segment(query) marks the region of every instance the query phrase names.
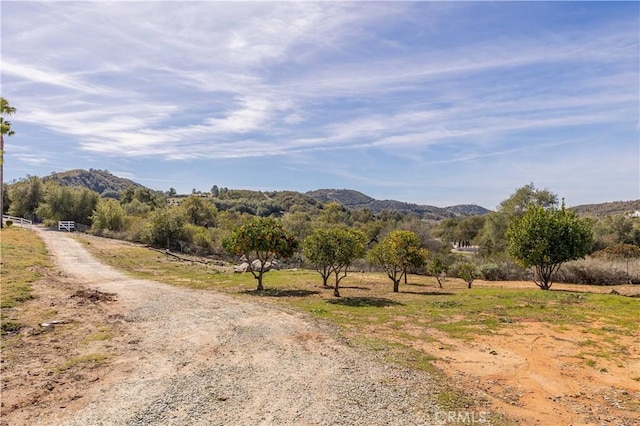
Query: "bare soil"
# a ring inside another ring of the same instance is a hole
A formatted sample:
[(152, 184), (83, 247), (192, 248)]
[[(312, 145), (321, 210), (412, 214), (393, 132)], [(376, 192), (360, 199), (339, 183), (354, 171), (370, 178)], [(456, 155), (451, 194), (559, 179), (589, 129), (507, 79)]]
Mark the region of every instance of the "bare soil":
[[(60, 232), (38, 230), (54, 259), (59, 272), (45, 271), (47, 277), (34, 285), (36, 299), (9, 313), (13, 319), (28, 325), (16, 335), (3, 339), (2, 377), (2, 425), (132, 425), (327, 424), (368, 424), (379, 425), (432, 424), (438, 408), (433, 377), (426, 373), (390, 366), (342, 339), (337, 329), (317, 322), (303, 314), (268, 304), (243, 301), (211, 291), (191, 290), (128, 277), (92, 258), (79, 242)], [(119, 243), (107, 242), (116, 250)]]
[[(432, 416), (439, 411), (429, 375), (391, 367), (350, 346), (335, 329), (293, 311), (263, 303), (246, 302), (210, 291), (188, 290), (127, 277), (93, 259), (78, 242), (62, 233), (40, 231), (59, 269), (45, 272), (45, 278), (34, 285), (35, 300), (27, 302), (12, 316), (27, 326), (3, 342), (1, 424), (76, 424), (431, 424), (447, 422), (447, 415)], [(479, 401), (489, 401), (490, 406), (468, 408), (505, 414), (504, 424), (539, 425), (640, 425), (640, 336), (619, 336), (608, 348), (585, 346), (589, 334), (582, 327), (548, 327), (538, 322), (511, 324), (498, 335), (480, 335), (468, 343), (431, 330), (432, 342), (416, 338), (416, 347), (437, 357), (436, 365), (456, 384)], [(640, 286), (592, 287), (569, 287), (573, 290), (639, 294)], [(473, 286), (531, 287), (532, 283), (494, 283), (478, 281)], [(95, 238), (91, 244), (101, 244), (116, 251), (123, 243)], [(605, 351), (611, 356), (598, 357), (593, 354)], [(615, 352), (624, 351), (624, 363)]]

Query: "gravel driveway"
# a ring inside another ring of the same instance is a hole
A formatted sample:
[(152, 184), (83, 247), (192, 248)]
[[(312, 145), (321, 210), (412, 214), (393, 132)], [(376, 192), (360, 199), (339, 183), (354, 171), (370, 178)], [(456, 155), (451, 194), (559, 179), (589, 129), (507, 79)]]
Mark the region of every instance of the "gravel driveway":
[(59, 269), (90, 288), (117, 294), (129, 345), (133, 348), (113, 361), (113, 375), (83, 392), (91, 396), (91, 402), (79, 411), (67, 413), (61, 418), (42, 419), (40, 424), (89, 425), (255, 425), (416, 425), (435, 424), (438, 418), (434, 382), (428, 374), (385, 364), (369, 353), (355, 348), (339, 338), (335, 330), (302, 314), (265, 304), (248, 302), (210, 291), (192, 290), (131, 278), (96, 260), (75, 240), (60, 232), (39, 230)]

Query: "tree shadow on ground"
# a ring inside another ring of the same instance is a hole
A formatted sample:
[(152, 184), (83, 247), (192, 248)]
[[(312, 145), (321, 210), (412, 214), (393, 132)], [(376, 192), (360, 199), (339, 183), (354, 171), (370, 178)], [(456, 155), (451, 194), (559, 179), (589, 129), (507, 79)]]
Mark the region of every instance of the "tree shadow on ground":
[(367, 290), (371, 290), (371, 288), (370, 287), (352, 286), (340, 286), (340, 289), (350, 289)]
[(276, 289), (252, 290), (245, 290), (240, 293), (256, 296), (265, 297), (306, 297), (311, 295), (320, 294), (320, 291), (303, 290), (297, 289), (280, 289), (274, 288)]
[(327, 303), (338, 305), (354, 307), (378, 307), (397, 306), (401, 306), (404, 304), (390, 299), (385, 298), (369, 297), (347, 297), (343, 298), (327, 300)]
[(418, 295), (439, 296), (446, 296), (455, 295), (455, 293), (444, 291), (426, 291), (422, 292), (414, 291), (408, 291), (404, 290), (406, 291), (401, 291), (401, 293), (412, 294)]

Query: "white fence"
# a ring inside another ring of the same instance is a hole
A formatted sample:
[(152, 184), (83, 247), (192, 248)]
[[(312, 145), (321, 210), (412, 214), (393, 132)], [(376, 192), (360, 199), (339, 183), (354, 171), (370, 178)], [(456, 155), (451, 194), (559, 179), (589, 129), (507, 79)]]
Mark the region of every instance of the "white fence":
[(58, 221), (58, 228), (59, 232), (64, 230), (69, 232), (74, 231), (76, 229), (74, 221)]
[(22, 218), (8, 215), (2, 215), (2, 219), (3, 223), (10, 221), (15, 225), (17, 225), (21, 227), (28, 227), (30, 228), (32, 224), (32, 222), (33, 221)]

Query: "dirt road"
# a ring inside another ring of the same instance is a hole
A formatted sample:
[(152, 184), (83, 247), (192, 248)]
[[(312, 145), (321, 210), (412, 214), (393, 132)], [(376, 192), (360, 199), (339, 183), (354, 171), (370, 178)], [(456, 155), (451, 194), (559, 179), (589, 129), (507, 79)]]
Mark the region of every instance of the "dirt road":
[(376, 360), (374, 356), (354, 348), (340, 338), (336, 330), (318, 323), (303, 315), (272, 306), (247, 302), (209, 291), (196, 291), (128, 277), (92, 258), (80, 243), (63, 233), (38, 230), (66, 280), (78, 286), (116, 294), (119, 301), (111, 305), (109, 315), (120, 322), (119, 340), (125, 346), (108, 366), (108, 375), (80, 390), (82, 403), (67, 404), (61, 409), (45, 411), (31, 419), (24, 410), (14, 420), (29, 418), (29, 424), (99, 425), (194, 424), (210, 425), (249, 424), (346, 424), (389, 425), (436, 424), (445, 418), (436, 405), (433, 380), (428, 374), (391, 366)]

